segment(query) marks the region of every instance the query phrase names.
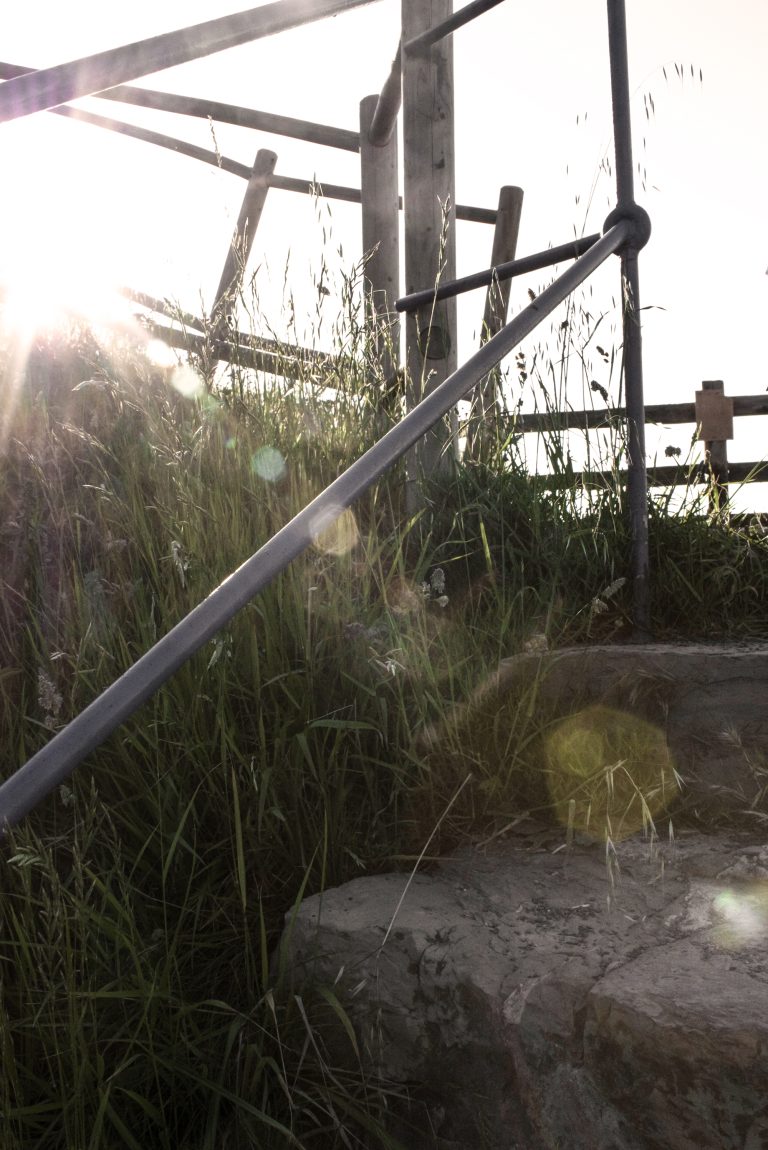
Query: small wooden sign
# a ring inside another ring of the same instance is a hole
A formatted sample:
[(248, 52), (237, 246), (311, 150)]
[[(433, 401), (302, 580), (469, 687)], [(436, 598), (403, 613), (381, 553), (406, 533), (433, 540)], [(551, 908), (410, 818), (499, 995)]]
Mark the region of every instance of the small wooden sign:
[(709, 442), (730, 440), (734, 438), (733, 421), (733, 400), (723, 394), (723, 384), (719, 381), (704, 382), (704, 390), (697, 391), (695, 395), (695, 411), (696, 421), (700, 428), (699, 439)]

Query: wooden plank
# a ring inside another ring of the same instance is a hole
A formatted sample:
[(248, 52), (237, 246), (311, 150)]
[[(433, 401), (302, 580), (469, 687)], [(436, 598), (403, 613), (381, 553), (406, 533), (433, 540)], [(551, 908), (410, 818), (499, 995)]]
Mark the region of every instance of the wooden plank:
[[(447, 37), (427, 53), (403, 58), (403, 106), (406, 293), (414, 291), (443, 277), (454, 280), (456, 272), (455, 237), (455, 173), (453, 97), (454, 86), (452, 40)], [(457, 368), (455, 300), (448, 300), (406, 316), (406, 402), (411, 409)], [(448, 432), (443, 420), (407, 454), (408, 511), (416, 511), (423, 501), (422, 483), (451, 471), (458, 431)], [(452, 14), (452, 0), (402, 0), (402, 41), (407, 42)]]
[(359, 136), (357, 132), (301, 119), (252, 109), (213, 100), (193, 98), (128, 86), (120, 86), (99, 94), (99, 98), (108, 99), (196, 118), (211, 119), (217, 122), (297, 139), (306, 142), (353, 152), (359, 151)]
[(722, 381), (704, 381), (701, 390), (696, 392), (695, 399), (696, 422), (699, 426), (699, 438), (706, 441), (722, 441), (734, 438), (733, 423), (734, 412), (732, 398), (724, 396), (724, 386)]
[[(515, 258), (524, 194), (522, 188), (515, 186), (503, 186), (500, 191), (496, 224), (492, 246), (491, 269)], [(511, 280), (500, 281), (495, 278), (487, 292), (482, 327), (481, 344), (486, 342), (501, 330), (506, 323), (511, 289)]]
[(277, 159), (276, 153), (261, 148), (257, 154), (241, 206), (235, 230), (229, 247), (211, 311), (213, 326), (217, 338), (223, 338), (227, 328), (227, 309), (231, 305), (233, 296), (241, 282), (266, 200)]
[[(201, 161), (244, 179), (249, 179), (252, 169), (247, 165), (186, 141), (131, 124), (77, 108), (66, 106), (49, 109), (50, 113), (82, 122), (165, 148)], [(362, 202), (361, 189), (286, 176), (273, 175), (272, 188), (303, 194), (315, 195), (320, 187), (324, 197), (357, 204)], [(463, 221), (487, 224), (496, 224), (496, 210), (460, 204), (456, 208), (456, 218)], [(398, 208), (403, 209), (402, 198), (398, 198)], [(359, 140), (359, 133), (354, 133), (355, 140)]]
[[(498, 398), (501, 376), (498, 366), (480, 381), (474, 391), (467, 429), (466, 453), (468, 458), (478, 461), (482, 458), (488, 443), (496, 438), (499, 430), (494, 420), (490, 426), (489, 417), (498, 412)], [(523, 190), (516, 186), (503, 186), (500, 191), (491, 257), (491, 269), (515, 258), (523, 200)], [(500, 331), (506, 323), (511, 289), (511, 278), (499, 281), (496, 277), (488, 287), (481, 331), (481, 346)]]
[(251, 169), (246, 165), (215, 152), (190, 143), (186, 141), (134, 125), (69, 106), (49, 110), (52, 114), (85, 123), (170, 150), (193, 159), (201, 161), (228, 173), (246, 179), (250, 177)]
[(152, 336), (179, 350), (197, 355), (201, 360), (209, 362), (221, 361), (236, 364), (242, 367), (294, 380), (302, 380), (323, 373), (330, 375), (334, 367), (334, 356), (325, 356), (310, 349), (284, 345), (265, 339), (255, 339), (249, 343), (241, 343), (230, 340), (213, 340), (189, 331), (185, 331), (149, 320), (144, 325), (146, 331)]
[(394, 131), (402, 101), (402, 45), (400, 42), (388, 76), (379, 95), (369, 127), (369, 140), (372, 145), (381, 147), (387, 144)]
[[(689, 467), (674, 466), (649, 467), (647, 474), (648, 487), (670, 487), (701, 486), (711, 484), (711, 473), (705, 463)], [(575, 471), (568, 476), (543, 473), (532, 475), (531, 479), (548, 488), (572, 487), (575, 482), (580, 482), (589, 487), (614, 487), (618, 478), (620, 484), (626, 483), (628, 472), (624, 469), (617, 471)], [(768, 463), (764, 460), (759, 462), (739, 462), (730, 464), (729, 483), (759, 483), (768, 482)]]
[(18, 118), (90, 95), (154, 72), (160, 71), (317, 20), (369, 4), (374, 0), (278, 0), (272, 3), (105, 51), (9, 80), (0, 89), (0, 122)]
[[(508, 424), (515, 424), (523, 433), (533, 433), (556, 429), (578, 429), (582, 430), (604, 428), (626, 419), (626, 409), (621, 406), (611, 409), (572, 410), (555, 413), (517, 413), (507, 417)], [(662, 424), (666, 425), (697, 424), (694, 402), (689, 403), (646, 405), (646, 424)], [(731, 396), (735, 417), (768, 415), (768, 395)]]
[[(388, 389), (395, 389), (399, 364), (400, 326), (399, 315), (394, 306), (400, 287), (398, 164), (397, 134), (392, 132), (383, 147), (370, 143), (370, 130), (378, 104), (378, 96), (370, 95), (360, 103), (360, 115), (362, 215), (362, 243), (365, 262), (364, 277), (365, 316), (370, 358), (377, 364), (379, 377), (388, 383)], [(385, 404), (388, 397), (381, 396)], [(389, 412), (390, 419), (396, 412)]]
[[(121, 85), (96, 94), (96, 98), (124, 103), (197, 118), (201, 118), (280, 135), (352, 152), (359, 151), (359, 137), (357, 132), (213, 100), (184, 96), (146, 88)], [(0, 61), (0, 79), (8, 80), (36, 70)]]
[(457, 204), (455, 209), (456, 219), (468, 222), (491, 224), (496, 224), (496, 210), (480, 208), (459, 204)]
[[(360, 189), (326, 183), (322, 181), (309, 181), (286, 176), (274, 175), (271, 185), (277, 189), (304, 194), (316, 194), (319, 188), (324, 197), (357, 204), (362, 204), (362, 193)], [(486, 209), (457, 204), (455, 213), (456, 219), (467, 222), (476, 222), (495, 225), (497, 213), (495, 209)], [(402, 198), (398, 197), (398, 209), (403, 210)]]
[(164, 316), (186, 328), (191, 328), (197, 333), (204, 333), (209, 325), (204, 320), (181, 309), (171, 301), (166, 299), (160, 299), (149, 294), (137, 291), (127, 286), (119, 288), (120, 294), (147, 309)]

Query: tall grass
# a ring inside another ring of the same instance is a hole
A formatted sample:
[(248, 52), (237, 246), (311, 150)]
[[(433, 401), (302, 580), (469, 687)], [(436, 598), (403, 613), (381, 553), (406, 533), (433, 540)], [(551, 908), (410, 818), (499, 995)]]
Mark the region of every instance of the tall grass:
[[(387, 1086), (366, 1080), (343, 1009), (331, 993), (292, 986), (274, 949), (285, 915), (302, 895), (376, 868), (410, 864), (440, 821), (442, 841), (493, 830), (544, 799), (529, 749), (543, 721), (523, 698), (471, 713), (462, 705), (490, 681), (499, 660), (542, 636), (550, 645), (621, 636), (628, 626), (627, 539), (620, 489), (611, 485), (587, 497), (575, 480), (555, 490), (528, 474), (513, 428), (502, 425), (484, 464), (457, 470), (416, 518), (405, 519), (402, 471), (397, 467), (191, 661), (10, 836), (0, 858), (0, 1017), (3, 1147), (12, 1150), (113, 1147), (248, 1147), (386, 1144)], [(327, 375), (274, 383), (233, 368), (219, 378), (203, 363), (199, 381), (181, 394), (134, 349), (104, 350), (81, 331), (37, 351), (44, 387), (21, 387), (1, 447), (0, 713), (6, 774), (22, 763), (368, 446), (381, 422), (379, 387), (355, 325), (339, 331)], [(653, 624), (663, 636), (766, 635), (766, 541), (758, 532), (708, 524), (695, 506), (673, 516), (652, 505)], [(570, 467), (563, 439), (550, 438), (552, 466)], [(5, 395), (14, 380), (7, 360)]]

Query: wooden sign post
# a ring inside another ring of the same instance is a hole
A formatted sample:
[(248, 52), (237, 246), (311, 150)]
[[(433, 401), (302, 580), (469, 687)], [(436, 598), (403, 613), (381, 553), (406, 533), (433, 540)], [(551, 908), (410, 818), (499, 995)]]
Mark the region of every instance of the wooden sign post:
[(702, 381), (702, 390), (696, 392), (695, 399), (696, 422), (699, 427), (699, 438), (704, 441), (706, 460), (712, 472), (713, 486), (710, 497), (710, 512), (727, 511), (729, 497), (728, 488), (729, 468), (727, 454), (727, 441), (733, 438), (733, 399), (725, 396), (723, 380)]

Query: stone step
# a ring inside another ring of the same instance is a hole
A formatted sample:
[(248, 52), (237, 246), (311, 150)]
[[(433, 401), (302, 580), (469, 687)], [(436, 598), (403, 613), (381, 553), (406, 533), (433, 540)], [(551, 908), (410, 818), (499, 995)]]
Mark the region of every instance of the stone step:
[(683, 780), (682, 801), (708, 821), (751, 808), (768, 792), (768, 644), (638, 644), (590, 646), (518, 655), (501, 662), (497, 686), (500, 692), (534, 690), (539, 711), (555, 716), (571, 716), (597, 705), (647, 721), (663, 735), (670, 753), (670, 762)]
[(581, 843), (564, 850), (562, 832), (519, 830), (512, 840), (494, 842), (493, 855), (470, 849), (426, 874), (364, 877), (304, 901), (285, 941), (298, 977), (311, 976), (334, 986), (353, 1018), (369, 1072), (411, 1084), (409, 1112), (393, 1113), (391, 1130), (410, 1148), (449, 1150), (766, 1150), (768, 1135), (768, 847), (739, 831), (708, 837), (695, 830), (664, 844), (635, 836), (617, 844)]

